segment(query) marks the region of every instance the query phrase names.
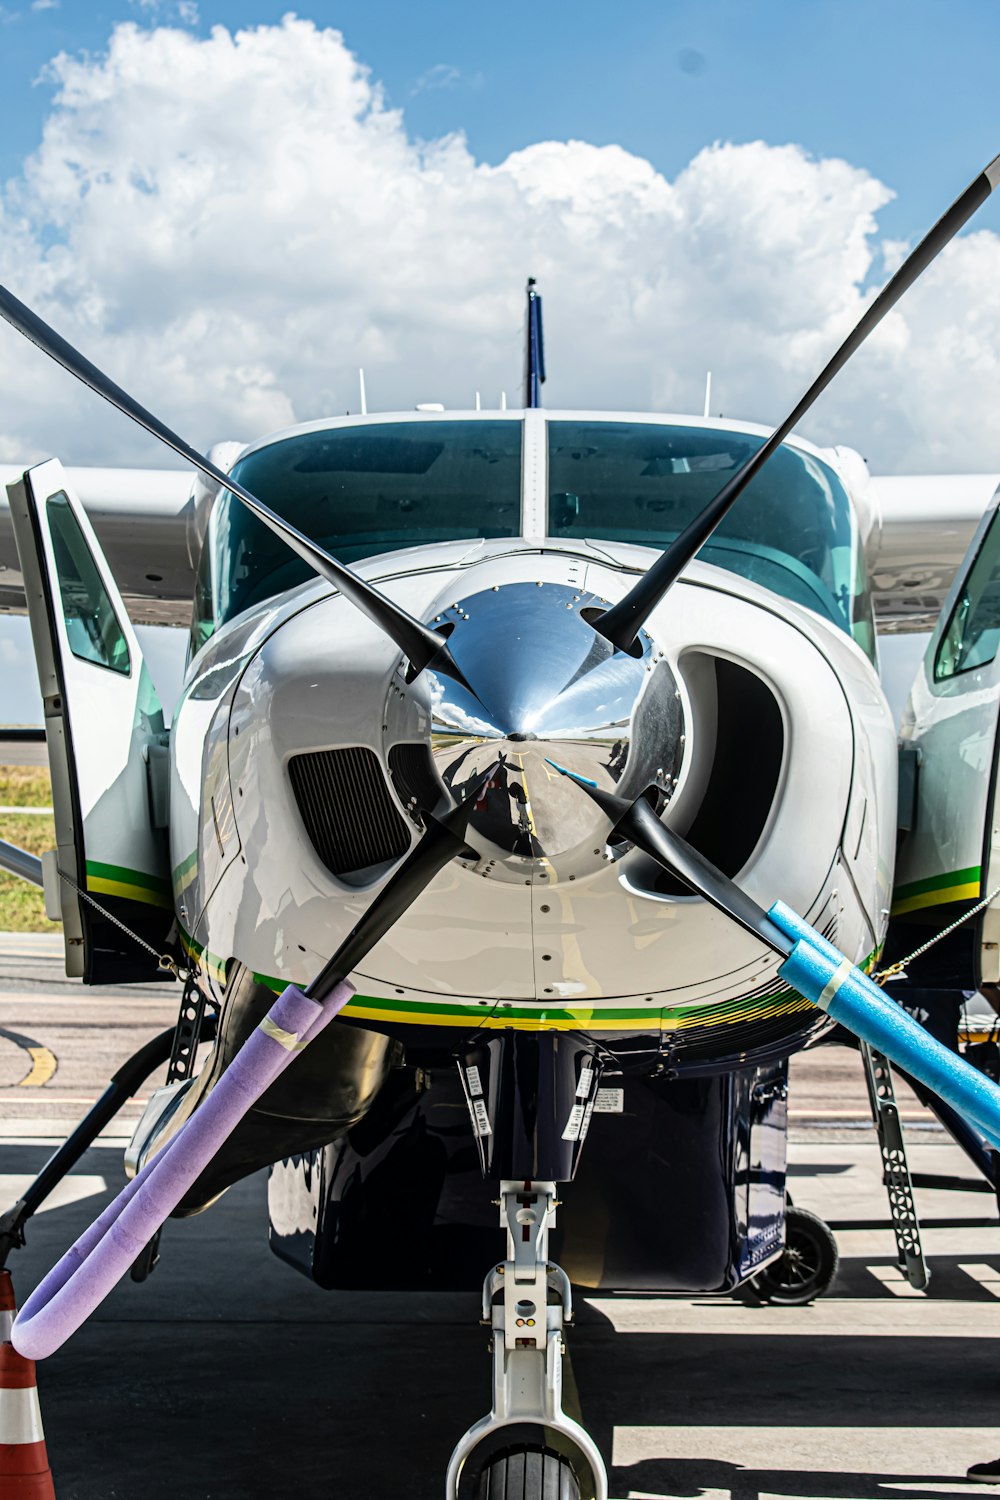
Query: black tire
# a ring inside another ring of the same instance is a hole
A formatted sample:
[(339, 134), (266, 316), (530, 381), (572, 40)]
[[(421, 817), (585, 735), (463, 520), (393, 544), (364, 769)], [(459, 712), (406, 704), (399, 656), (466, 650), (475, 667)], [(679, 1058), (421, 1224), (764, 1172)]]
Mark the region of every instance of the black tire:
[(786, 1209), (786, 1246), (782, 1255), (749, 1281), (751, 1292), (758, 1301), (776, 1306), (803, 1306), (825, 1293), (835, 1278), (840, 1260), (834, 1234), (822, 1219), (807, 1210), (789, 1205)]
[(543, 1446), (520, 1444), (493, 1454), (480, 1474), (474, 1500), (580, 1500), (580, 1488), (572, 1468), (564, 1457)]

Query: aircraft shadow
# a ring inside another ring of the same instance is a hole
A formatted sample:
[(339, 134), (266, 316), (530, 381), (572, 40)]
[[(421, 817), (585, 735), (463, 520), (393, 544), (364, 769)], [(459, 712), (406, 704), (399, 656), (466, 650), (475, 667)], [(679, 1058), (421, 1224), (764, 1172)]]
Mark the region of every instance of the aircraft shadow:
[(616, 1496), (632, 1494), (661, 1497), (665, 1500), (692, 1500), (707, 1493), (722, 1492), (734, 1500), (760, 1500), (761, 1496), (792, 1497), (796, 1500), (891, 1500), (941, 1500), (941, 1486), (961, 1483), (965, 1475), (917, 1476), (895, 1473), (834, 1472), (789, 1468), (759, 1469), (706, 1458), (646, 1460), (634, 1465), (615, 1468), (610, 1478), (611, 1493)]

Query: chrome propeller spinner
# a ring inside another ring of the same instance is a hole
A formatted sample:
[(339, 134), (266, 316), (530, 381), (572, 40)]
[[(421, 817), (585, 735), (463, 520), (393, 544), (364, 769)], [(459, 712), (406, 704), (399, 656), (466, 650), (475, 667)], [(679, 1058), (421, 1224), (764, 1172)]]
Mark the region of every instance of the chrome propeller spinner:
[(498, 760), (499, 767), (478, 798), (469, 822), (468, 837), (477, 873), (515, 883), (578, 878), (601, 867), (608, 857), (609, 820), (598, 806), (584, 798), (552, 767), (553, 760), (602, 789), (632, 800), (654, 786), (661, 804), (670, 796), (679, 772), (684, 746), (682, 705), (674, 674), (646, 630), (640, 633), (641, 655), (625, 655), (594, 631), (591, 621), (608, 602), (558, 583), (497, 585), (453, 602), (439, 612), (435, 626), (450, 625), (449, 649), (463, 681), (428, 668), (410, 683), (394, 677), (385, 717), (387, 746), (420, 741), (429, 748), (436, 780), (454, 794)]

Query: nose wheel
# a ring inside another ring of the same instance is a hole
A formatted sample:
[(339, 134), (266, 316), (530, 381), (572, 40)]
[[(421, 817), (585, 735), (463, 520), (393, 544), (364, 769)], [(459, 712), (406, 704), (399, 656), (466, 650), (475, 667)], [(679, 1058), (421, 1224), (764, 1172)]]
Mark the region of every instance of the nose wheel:
[(826, 1293), (835, 1278), (839, 1262), (839, 1255), (834, 1235), (825, 1221), (809, 1211), (789, 1204), (786, 1210), (786, 1244), (782, 1255), (750, 1280), (749, 1287), (756, 1301), (777, 1306), (803, 1306)]
[(566, 1273), (547, 1257), (548, 1233), (556, 1215), (555, 1182), (518, 1182), (501, 1181), (500, 1219), (507, 1232), (507, 1258), (493, 1267), (484, 1280), (482, 1322), (492, 1330), (493, 1409), (465, 1433), (452, 1454), (446, 1478), (446, 1500), (606, 1500), (607, 1476), (600, 1452), (586, 1430), (562, 1410), (563, 1331), (572, 1318), (571, 1289)]
[(493, 1456), (480, 1472), (474, 1500), (581, 1500), (581, 1489), (571, 1466), (565, 1458), (543, 1446), (518, 1446)]

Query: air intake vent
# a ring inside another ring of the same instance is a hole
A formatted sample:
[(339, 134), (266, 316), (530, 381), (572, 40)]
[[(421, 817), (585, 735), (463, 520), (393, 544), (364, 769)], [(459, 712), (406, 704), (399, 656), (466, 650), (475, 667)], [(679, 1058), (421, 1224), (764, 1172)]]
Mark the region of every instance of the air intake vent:
[(392, 802), (377, 755), (364, 746), (300, 754), (289, 761), (289, 776), (298, 807), (317, 854), (331, 873), (340, 876), (400, 858), (410, 848), (407, 827)]
[(402, 742), (390, 747), (388, 754), (389, 771), (397, 794), (404, 805), (415, 812), (434, 811), (445, 792), (445, 788), (436, 771), (429, 747), (423, 743)]

